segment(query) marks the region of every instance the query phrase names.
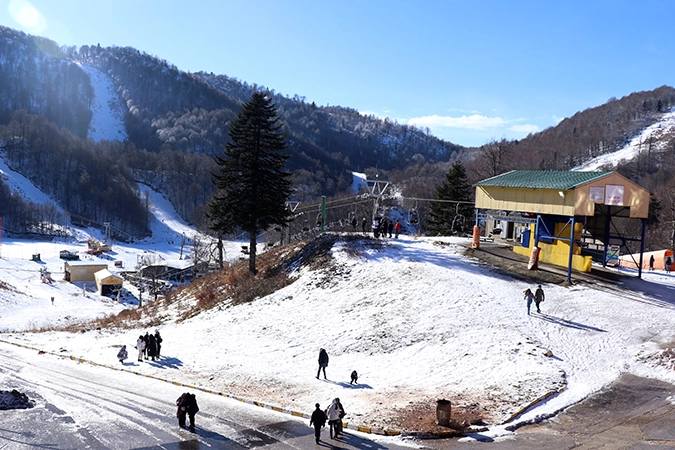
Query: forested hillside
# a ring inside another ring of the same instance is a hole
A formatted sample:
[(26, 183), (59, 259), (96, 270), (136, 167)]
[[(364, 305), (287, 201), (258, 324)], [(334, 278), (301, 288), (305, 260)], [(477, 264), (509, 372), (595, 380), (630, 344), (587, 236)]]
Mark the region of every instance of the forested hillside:
[[(307, 203), (322, 196), (349, 196), (352, 179), (350, 171), (366, 172), (372, 179), (376, 173), (394, 183), (391, 190), (413, 198), (431, 198), (454, 161), (463, 160), (469, 183), (514, 169), (568, 170), (596, 156), (619, 149), (675, 106), (675, 89), (665, 86), (651, 91), (634, 93), (582, 111), (550, 128), (521, 140), (493, 140), (477, 149), (469, 149), (435, 138), (426, 130), (362, 114), (347, 106), (319, 106), (299, 95), (287, 95), (222, 74), (184, 73), (168, 62), (135, 49), (94, 45), (63, 47), (47, 39), (32, 36), (0, 26), (0, 151), (8, 165), (33, 181), (72, 217), (86, 218), (96, 223), (111, 222), (120, 237), (132, 238), (147, 235), (147, 206), (139, 196), (136, 182), (147, 183), (166, 195), (185, 219), (196, 225), (204, 220), (205, 207), (213, 192), (214, 155), (221, 153), (228, 138), (228, 126), (254, 91), (262, 90), (272, 97), (283, 123), (289, 146), (287, 168), (294, 173), (294, 199)], [(644, 152), (615, 169), (654, 193), (654, 223), (648, 231), (653, 246), (675, 245), (675, 184), (672, 174), (675, 169), (675, 137), (667, 133), (644, 144)], [(109, 77), (123, 106), (127, 141), (95, 142), (87, 137), (92, 118), (93, 87), (82, 65), (96, 68)], [(58, 233), (57, 225), (68, 221), (52, 208), (27, 204), (0, 181), (0, 212), (7, 230)], [(401, 205), (405, 208), (418, 207), (424, 219), (424, 202)]]
[[(212, 156), (221, 153), (228, 138), (227, 131), (240, 106), (255, 90), (263, 90), (272, 96), (282, 118), (289, 145), (288, 169), (294, 172), (295, 199), (302, 201), (348, 191), (352, 181), (349, 170), (364, 171), (371, 166), (383, 170), (404, 168), (414, 157), (433, 162), (462, 157), (463, 148), (431, 136), (428, 131), (362, 115), (350, 108), (318, 106), (296, 95), (290, 97), (222, 75), (184, 73), (168, 62), (135, 49), (94, 45), (63, 47), (52, 41), (0, 26), (0, 125), (5, 125), (0, 136), (5, 142), (4, 155), (11, 167), (24, 173), (72, 214), (103, 221), (119, 216), (137, 235), (142, 232), (140, 225), (127, 222), (126, 215), (116, 209), (112, 200), (101, 202), (111, 194), (97, 189), (110, 189), (110, 181), (87, 184), (86, 179), (103, 177), (116, 171), (91, 172), (110, 163), (106, 158), (114, 157), (114, 165), (130, 175), (121, 178), (133, 188), (134, 181), (143, 181), (164, 192), (184, 218), (194, 223), (201, 218), (203, 207), (213, 190), (209, 172), (213, 169)], [(92, 114), (93, 90), (88, 76), (80, 65), (95, 67), (109, 77), (125, 109), (124, 121), (128, 142), (93, 143), (86, 140)], [(61, 139), (44, 139), (35, 132), (48, 128), (48, 124), (54, 125), (48, 134), (62, 133)], [(96, 206), (86, 205), (79, 198), (97, 198)], [(29, 153), (42, 155), (40, 161), (24, 156)], [(25, 220), (14, 223), (21, 230)], [(14, 132), (21, 130), (18, 141)], [(64, 160), (71, 165), (61, 167)], [(106, 154), (103, 147), (115, 155)], [(53, 182), (44, 183), (48, 176)]]

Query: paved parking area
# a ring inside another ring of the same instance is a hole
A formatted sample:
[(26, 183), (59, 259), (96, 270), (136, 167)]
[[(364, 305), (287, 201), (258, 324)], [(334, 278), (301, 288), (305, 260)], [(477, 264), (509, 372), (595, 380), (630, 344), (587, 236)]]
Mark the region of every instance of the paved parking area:
[(675, 386), (661, 381), (625, 374), (613, 385), (580, 403), (570, 407), (553, 418), (539, 424), (522, 427), (511, 437), (490, 442), (460, 442), (456, 439), (424, 442), (425, 447), (441, 450), (445, 449), (462, 450), (466, 449), (523, 450), (549, 449), (564, 450), (572, 449), (579, 450), (601, 449), (606, 450), (620, 449), (633, 450), (656, 450), (675, 449)]

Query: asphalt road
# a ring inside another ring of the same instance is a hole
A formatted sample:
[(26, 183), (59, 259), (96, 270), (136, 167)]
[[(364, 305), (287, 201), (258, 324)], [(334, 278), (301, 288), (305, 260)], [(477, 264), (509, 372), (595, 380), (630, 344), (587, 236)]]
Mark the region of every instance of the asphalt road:
[(675, 449), (675, 386), (657, 380), (638, 377), (625, 373), (619, 380), (605, 390), (567, 409), (556, 416), (539, 424), (525, 426), (517, 430), (514, 435), (494, 440), (486, 438), (481, 441), (468, 442), (457, 439), (424, 442), (427, 447), (442, 450), (448, 449), (459, 450), (476, 449), (499, 450), (537, 450), (544, 449), (567, 450), (571, 449), (586, 450), (595, 449), (612, 450), (616, 449), (645, 450), (656, 450)]
[(30, 409), (0, 411), (0, 450), (29, 449), (172, 449), (188, 450), (209, 449), (368, 449), (377, 450), (410, 448), (398, 445), (389, 438), (371, 440), (371, 436), (346, 430), (341, 440), (330, 440), (326, 427), (321, 445), (315, 444), (313, 428), (309, 427), (308, 420), (250, 405), (216, 395), (195, 391), (200, 408), (196, 418), (197, 428), (194, 433), (179, 428), (175, 414), (175, 400), (186, 388), (129, 373), (121, 372), (46, 355), (40, 355), (31, 350), (0, 344), (0, 390), (16, 389), (35, 401), (36, 406)]
[[(0, 450), (48, 448), (69, 449), (176, 449), (187, 450), (212, 449), (363, 449), (378, 450), (411, 448), (390, 438), (383, 439), (347, 430), (340, 441), (329, 439), (325, 429), (322, 444), (316, 445), (307, 420), (249, 405), (215, 395), (197, 392), (201, 411), (197, 416), (197, 431), (192, 433), (177, 426), (174, 401), (186, 389), (169, 383), (46, 355), (39, 355), (31, 350), (0, 344), (0, 390), (18, 389), (36, 402), (32, 409), (0, 411)], [(652, 450), (675, 449), (675, 385), (626, 374), (607, 389), (539, 424), (523, 426), (510, 436), (493, 440), (485, 436), (474, 436), (480, 440), (443, 439), (418, 441), (423, 448), (440, 450), (451, 449), (527, 450), (610, 449)]]

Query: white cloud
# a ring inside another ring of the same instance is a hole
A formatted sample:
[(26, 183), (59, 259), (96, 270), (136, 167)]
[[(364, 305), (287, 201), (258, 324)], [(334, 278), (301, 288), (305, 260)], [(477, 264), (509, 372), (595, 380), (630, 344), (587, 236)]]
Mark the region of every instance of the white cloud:
[(465, 115), (459, 117), (443, 116), (435, 115), (409, 119), (408, 124), (420, 127), (439, 128), (456, 128), (476, 130), (485, 130), (499, 128), (503, 127), (507, 124), (506, 120), (499, 117), (489, 117), (477, 114)]
[(540, 129), (537, 125), (531, 124), (524, 124), (520, 125), (515, 125), (510, 127), (509, 130), (516, 132), (525, 134), (534, 133), (535, 133), (541, 130)]

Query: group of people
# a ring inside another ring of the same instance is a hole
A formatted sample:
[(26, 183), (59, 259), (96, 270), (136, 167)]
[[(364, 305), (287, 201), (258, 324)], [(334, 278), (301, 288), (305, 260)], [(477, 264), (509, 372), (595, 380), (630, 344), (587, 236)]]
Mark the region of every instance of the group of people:
[[(135, 348), (138, 350), (138, 361), (141, 362), (144, 360), (151, 359), (152, 361), (159, 360), (161, 349), (162, 337), (157, 329), (154, 334), (147, 333), (144, 335), (140, 335), (137, 340)], [(123, 365), (128, 356), (128, 352), (126, 346), (124, 344), (117, 354), (118, 359)]]
[(158, 360), (160, 356), (162, 339), (158, 330), (156, 330), (154, 334), (147, 333), (144, 335), (140, 335), (137, 341), (136, 348), (138, 351), (138, 361), (141, 362), (144, 360), (150, 359), (153, 361)]
[(527, 303), (527, 314), (530, 315), (531, 306), (534, 301), (537, 313), (541, 313), (540, 304), (545, 300), (545, 295), (541, 285), (539, 285), (534, 293), (529, 288), (525, 290), (524, 294), (524, 298)]
[[(326, 374), (326, 368), (329, 362), (329, 357), (326, 350), (323, 348), (321, 348), (319, 354), (318, 362), (319, 366), (316, 377), (318, 380), (322, 371), (325, 379), (327, 379)], [(358, 374), (356, 370), (352, 370), (350, 378), (350, 385), (354, 384), (358, 384)]]
[(375, 238), (382, 237), (384, 238), (388, 236), (390, 238), (394, 237), (398, 238), (401, 229), (401, 225), (399, 219), (394, 223), (391, 219), (378, 217), (374, 219), (372, 227), (373, 229), (373, 234)]
[[(141, 362), (144, 360), (150, 359), (154, 361), (160, 358), (162, 338), (158, 330), (153, 334), (146, 332), (145, 336), (141, 334), (137, 340), (135, 348), (138, 350), (138, 361)], [(128, 352), (126, 346), (124, 344), (117, 354), (118, 359), (123, 365), (128, 356)]]
[[(374, 237), (387, 237), (391, 238), (393, 237), (398, 238), (401, 231), (401, 224), (399, 220), (393, 221), (391, 219), (376, 217), (372, 224), (372, 229)], [(367, 227), (368, 221), (364, 216), (361, 222), (362, 233), (363, 231), (364, 235), (367, 231)], [(356, 217), (353, 217), (351, 223), (354, 232), (356, 231), (357, 225), (357, 221)]]
[(343, 427), (342, 419), (344, 418), (346, 414), (343, 406), (341, 403), (339, 398), (335, 398), (326, 410), (322, 410), (319, 403), (316, 403), (314, 412), (312, 414), (310, 421), (310, 426), (313, 426), (315, 430), (315, 440), (317, 444), (320, 443), (321, 429), (328, 421), (330, 435), (331, 439), (337, 439), (342, 435)]
[[(321, 429), (328, 421), (330, 432), (330, 437), (336, 439), (341, 436), (343, 424), (342, 420), (345, 416), (345, 410), (339, 398), (335, 398), (330, 405), (325, 411), (321, 409), (319, 402), (315, 406), (316, 408), (311, 417), (310, 426), (314, 426), (316, 443), (320, 442)], [(325, 379), (327, 379), (326, 374), (326, 367), (328, 366), (329, 358), (327, 351), (321, 347), (318, 360), (319, 368), (316, 377), (318, 380), (322, 371)], [(352, 370), (350, 378), (350, 385), (354, 384), (358, 384), (358, 374), (356, 370)]]
[[(664, 264), (664, 268), (666, 272), (666, 273), (670, 273), (673, 265), (673, 260), (670, 255), (665, 258)], [(649, 256), (648, 265), (649, 271), (653, 271), (655, 268), (655, 264), (656, 260), (653, 254)]]
[[(177, 410), (177, 416), (179, 425), (182, 429), (186, 427), (186, 418), (189, 418), (189, 424), (188, 428), (193, 432), (195, 428), (195, 415), (199, 410), (195, 394), (185, 392), (176, 400)], [(149, 358), (153, 360), (160, 357), (160, 352), (162, 339), (158, 330), (153, 334), (147, 333), (144, 335), (140, 335), (137, 341), (136, 347), (138, 350), (138, 361)], [(128, 352), (124, 344), (116, 356), (122, 364), (128, 357)]]

